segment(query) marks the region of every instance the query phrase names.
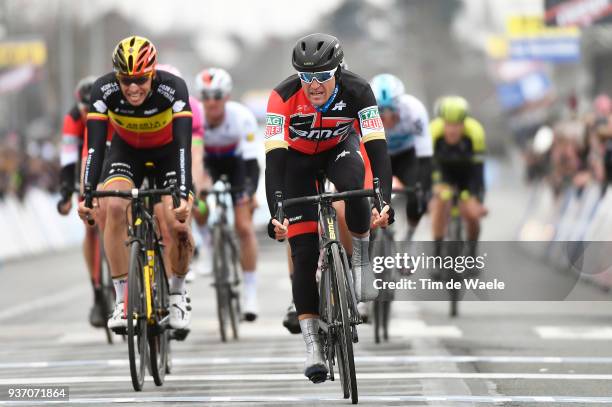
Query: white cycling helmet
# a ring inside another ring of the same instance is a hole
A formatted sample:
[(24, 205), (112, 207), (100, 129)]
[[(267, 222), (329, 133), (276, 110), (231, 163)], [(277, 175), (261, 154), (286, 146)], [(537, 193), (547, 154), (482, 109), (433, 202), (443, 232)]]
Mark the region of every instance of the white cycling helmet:
[(405, 87), (401, 80), (392, 74), (378, 74), (370, 81), (370, 85), (377, 101), (378, 106), (381, 108), (395, 108), (399, 97), (405, 94)]
[(203, 70), (196, 75), (196, 89), (200, 95), (208, 94), (220, 98), (228, 95), (232, 89), (232, 80), (230, 74), (222, 68), (208, 68)]
[(162, 64), (158, 63), (156, 66), (156, 70), (161, 70), (167, 72), (168, 72), (178, 77), (182, 77), (181, 73), (178, 68), (172, 65), (168, 64)]

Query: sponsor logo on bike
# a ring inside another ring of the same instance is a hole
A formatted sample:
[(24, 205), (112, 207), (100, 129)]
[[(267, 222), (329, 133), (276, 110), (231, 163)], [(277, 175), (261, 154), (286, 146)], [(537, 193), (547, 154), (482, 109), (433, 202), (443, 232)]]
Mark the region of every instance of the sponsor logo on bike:
[(327, 219), (328, 226), (328, 230), (329, 238), (333, 240), (337, 239), (336, 238), (335, 232), (334, 223), (333, 219)]

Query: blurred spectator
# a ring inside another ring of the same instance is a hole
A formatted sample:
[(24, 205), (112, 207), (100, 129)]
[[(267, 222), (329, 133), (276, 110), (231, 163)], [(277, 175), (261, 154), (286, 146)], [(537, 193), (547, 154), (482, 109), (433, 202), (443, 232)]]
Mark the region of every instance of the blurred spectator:
[(4, 199), (8, 194), (15, 195), (22, 201), (28, 190), (32, 188), (39, 188), (51, 192), (56, 192), (58, 185), (59, 163), (57, 157), (57, 148), (50, 140), (30, 141), (24, 151), (20, 147), (20, 136), (12, 132), (0, 137), (0, 199)]

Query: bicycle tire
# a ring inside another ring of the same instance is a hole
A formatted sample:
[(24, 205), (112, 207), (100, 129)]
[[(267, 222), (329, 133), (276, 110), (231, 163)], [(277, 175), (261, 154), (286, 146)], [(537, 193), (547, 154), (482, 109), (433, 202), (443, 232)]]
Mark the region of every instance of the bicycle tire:
[(144, 295), (143, 270), (144, 260), (139, 241), (134, 240), (131, 245), (129, 265), (128, 288), (127, 321), (128, 350), (129, 358), (130, 371), (133, 387), (135, 391), (141, 391), (144, 383), (145, 373), (145, 367), (147, 363), (146, 340), (146, 299)]
[[(98, 231), (96, 231), (97, 237), (97, 265), (100, 276), (99, 283), (100, 281), (101, 299), (101, 306), (105, 316), (111, 315), (113, 311), (115, 302), (115, 292), (109, 265), (106, 259), (105, 252), (102, 239)], [(105, 324), (104, 328), (108, 344), (113, 344), (113, 332), (109, 329), (107, 324)]]
[(329, 325), (333, 319), (330, 285), (330, 278), (326, 260), (325, 259), (321, 269), (320, 279), (318, 283), (319, 293), (319, 309), (320, 319), (327, 325), (327, 330), (319, 329), (319, 333), (322, 347), (328, 365), (329, 377), (331, 381), (335, 381), (334, 368), (334, 352), (333, 329)]
[[(462, 220), (460, 216), (453, 216), (451, 219), (451, 223), (449, 226), (449, 236), (451, 240), (449, 247), (453, 247), (450, 254), (452, 258), (461, 255), (461, 242), (463, 241), (462, 230)], [(454, 318), (459, 315), (459, 302), (461, 293), (461, 289), (457, 289), (453, 287), (449, 291), (450, 308), (449, 313), (450, 317)], [(450, 279), (453, 279), (454, 272), (449, 270)]]
[(340, 355), (339, 363), (343, 363), (344, 375), (348, 382), (352, 404), (358, 404), (358, 395), (354, 357), (351, 324), (348, 310), (347, 279), (339, 248), (337, 244), (332, 244), (330, 248), (333, 261), (329, 268), (333, 267), (333, 273), (332, 287), (335, 292), (340, 311), (340, 320), (341, 326), (338, 332)]
[(159, 386), (163, 385), (166, 372), (166, 366), (168, 359), (168, 340), (169, 332), (159, 322), (168, 316), (169, 302), (169, 290), (163, 258), (159, 246), (154, 251), (154, 282), (151, 288), (152, 292), (152, 305), (155, 319), (159, 324), (151, 325), (147, 324), (147, 335), (149, 347), (149, 357), (152, 376), (156, 385)]
[(225, 246), (223, 240), (222, 228), (218, 225), (213, 226), (213, 266), (214, 284), (216, 296), (218, 321), (221, 340), (223, 342), (227, 342), (227, 332), (228, 314), (229, 310), (227, 306), (229, 303), (229, 293), (227, 279), (227, 259), (225, 253)]
[(240, 281), (238, 263), (239, 256), (235, 241), (232, 238), (230, 245), (230, 250), (231, 254), (230, 259), (230, 263), (232, 279), (231, 285), (229, 289), (228, 302), (229, 300), (228, 306), (230, 318), (230, 327), (231, 325), (233, 339), (236, 340), (239, 338), (239, 325), (241, 316), (240, 299), (240, 288), (239, 290)]

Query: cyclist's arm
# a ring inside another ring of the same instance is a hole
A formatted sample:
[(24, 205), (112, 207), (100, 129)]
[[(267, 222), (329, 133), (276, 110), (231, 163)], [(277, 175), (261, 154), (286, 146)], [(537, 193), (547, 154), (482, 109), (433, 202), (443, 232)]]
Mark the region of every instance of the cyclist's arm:
[(358, 111), (357, 118), (364, 147), (370, 160), (373, 177), (380, 178), (384, 201), (390, 203), (391, 199), (392, 179), (392, 175), (391, 166), (384, 129), (379, 113), (374, 95), (369, 85), (367, 85), (360, 96), (361, 102), (361, 106)]
[(470, 118), (467, 118), (465, 123), (466, 131), (472, 141), (474, 156), (473, 154), (471, 177), (480, 191), (485, 191), (484, 174), (484, 158), (486, 151), (485, 133), (481, 124), (474, 119)]
[(108, 109), (103, 98), (103, 93), (100, 88), (104, 83), (98, 79), (93, 85), (91, 97), (91, 103), (87, 117), (87, 156), (85, 162), (85, 169), (83, 177), (83, 182), (84, 186), (89, 186), (94, 189), (100, 180), (105, 151), (106, 138), (108, 129)]
[(203, 113), (199, 103), (195, 98), (189, 97), (192, 114), (192, 142), (191, 146), (192, 162), (191, 168), (194, 186), (197, 193), (207, 188), (208, 184), (210, 182), (204, 170), (204, 140)]
[(433, 152), (433, 147), (432, 140), (429, 128), (429, 117), (426, 108), (419, 100), (415, 98), (414, 107), (414, 112), (415, 118), (413, 123), (415, 128), (415, 150), (417, 158), (418, 170), (417, 179), (424, 191), (427, 192), (431, 189), (431, 176), (433, 168), (432, 158)]
[(253, 113), (246, 107), (244, 107), (244, 117), (242, 121), (242, 128), (243, 136), (241, 140), (241, 145), (240, 149), (243, 157), (245, 170), (249, 181), (256, 185), (247, 184), (246, 187), (249, 194), (256, 190), (258, 181), (259, 169), (257, 158), (258, 152), (257, 121)]
[(72, 189), (75, 185), (76, 171), (76, 167), (80, 151), (79, 147), (82, 141), (84, 130), (84, 124), (81, 118), (80, 110), (75, 106), (65, 115), (63, 123), (62, 134), (60, 164), (61, 164), (60, 177), (60, 192), (64, 198), (69, 197), (72, 193)]
[(284, 182), (288, 144), (284, 138), (288, 131), (289, 123), (286, 113), (286, 107), (280, 96), (276, 91), (272, 91), (268, 102), (265, 135), (265, 142), (266, 160), (265, 179), (266, 193), (269, 209), (272, 217), (274, 217), (275, 199), (275, 192), (280, 191), (284, 193), (285, 187)]
[(172, 124), (173, 136), (178, 145), (177, 170), (179, 191), (182, 198), (187, 200), (192, 187), (192, 158), (191, 154), (192, 144), (192, 113), (189, 102), (187, 87), (183, 79), (177, 77), (175, 84), (175, 99), (172, 106), (173, 112), (173, 122)]

